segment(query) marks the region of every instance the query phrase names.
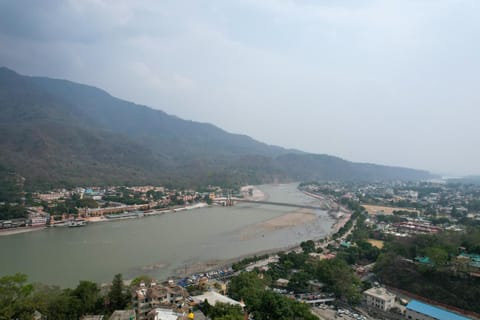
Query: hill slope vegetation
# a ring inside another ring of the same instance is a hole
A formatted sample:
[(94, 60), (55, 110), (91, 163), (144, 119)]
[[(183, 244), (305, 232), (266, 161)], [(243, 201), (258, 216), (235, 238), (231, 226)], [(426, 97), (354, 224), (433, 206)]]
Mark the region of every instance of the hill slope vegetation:
[(210, 124), (184, 120), (166, 113), (116, 98), (97, 88), (67, 81), (47, 78), (22, 76), (6, 68), (0, 68), (0, 149), (0, 165), (3, 169), (25, 178), (25, 186), (32, 188), (82, 185), (135, 184), (152, 183), (176, 186), (190, 186), (210, 184), (233, 185), (279, 181), (308, 180), (417, 180), (431, 177), (428, 172), (403, 168), (354, 163), (326, 155), (315, 155), (264, 144), (244, 135), (232, 134)]

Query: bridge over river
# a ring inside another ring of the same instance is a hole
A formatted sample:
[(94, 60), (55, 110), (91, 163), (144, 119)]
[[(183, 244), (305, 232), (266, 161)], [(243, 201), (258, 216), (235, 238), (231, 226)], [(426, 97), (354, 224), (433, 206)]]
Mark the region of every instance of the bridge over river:
[(256, 200), (249, 200), (241, 198), (231, 198), (232, 201), (237, 202), (251, 203), (262, 204), (291, 207), (298, 208), (304, 208), (316, 210), (328, 210), (329, 208), (325, 206), (317, 206), (302, 204), (291, 203), (279, 202), (272, 201)]

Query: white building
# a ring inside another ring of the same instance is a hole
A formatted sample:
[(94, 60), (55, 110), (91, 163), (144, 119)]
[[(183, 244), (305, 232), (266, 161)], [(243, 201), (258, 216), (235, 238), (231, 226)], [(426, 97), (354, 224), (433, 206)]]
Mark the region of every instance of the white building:
[(370, 307), (376, 308), (381, 310), (386, 311), (390, 309), (394, 306), (395, 299), (395, 295), (389, 292), (385, 288), (375, 287), (367, 290), (363, 292), (364, 300), (365, 304)]
[(226, 304), (237, 305), (238, 305), (243, 308), (245, 307), (245, 303), (237, 301), (230, 298), (214, 291), (208, 291), (201, 295), (195, 296), (192, 297), (194, 301), (199, 303), (204, 302), (205, 302), (206, 299), (209, 303), (209, 304), (214, 305), (218, 302)]
[(168, 309), (156, 308), (151, 313), (149, 317), (149, 319), (156, 320), (175, 320), (179, 319), (180, 315), (171, 310)]

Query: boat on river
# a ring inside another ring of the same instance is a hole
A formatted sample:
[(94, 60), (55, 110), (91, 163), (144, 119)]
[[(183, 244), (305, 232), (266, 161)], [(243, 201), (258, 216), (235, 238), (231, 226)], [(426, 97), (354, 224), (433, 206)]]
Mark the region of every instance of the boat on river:
[(71, 228), (78, 227), (86, 226), (87, 225), (87, 221), (83, 220), (71, 220), (66, 223), (66, 226)]

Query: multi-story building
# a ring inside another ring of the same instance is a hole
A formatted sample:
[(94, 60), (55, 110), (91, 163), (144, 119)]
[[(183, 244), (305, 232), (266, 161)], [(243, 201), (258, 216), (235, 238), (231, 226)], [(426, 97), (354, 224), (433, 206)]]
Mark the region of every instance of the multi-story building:
[(389, 292), (384, 288), (379, 287), (375, 287), (367, 290), (363, 292), (364, 301), (367, 306), (379, 309), (385, 311), (391, 309), (394, 305), (395, 299), (395, 295)]
[(149, 312), (157, 308), (163, 307), (166, 308), (175, 308), (183, 303), (188, 296), (187, 290), (171, 282), (164, 284), (158, 284), (152, 281), (148, 286), (142, 282), (138, 288), (132, 293), (132, 297), (133, 307), (136, 312), (138, 320), (146, 320)]
[(442, 229), (436, 226), (430, 224), (418, 222), (406, 221), (408, 222), (402, 222), (396, 223), (392, 225), (397, 231), (398, 232), (409, 234), (432, 234), (440, 232)]

